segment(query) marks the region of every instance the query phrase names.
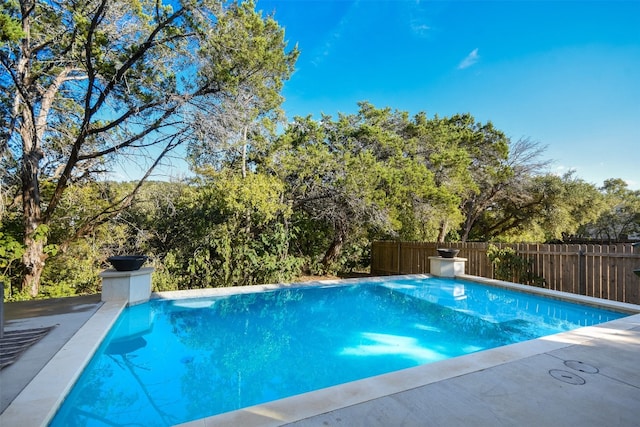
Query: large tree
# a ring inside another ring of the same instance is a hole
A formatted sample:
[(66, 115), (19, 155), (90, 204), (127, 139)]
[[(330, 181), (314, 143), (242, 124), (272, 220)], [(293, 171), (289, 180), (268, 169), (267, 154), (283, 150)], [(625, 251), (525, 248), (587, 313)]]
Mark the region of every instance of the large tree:
[[(209, 120), (215, 120), (215, 108), (240, 94), (250, 93), (253, 99), (273, 98), (290, 74), (297, 55), (295, 49), (287, 52), (283, 31), (272, 18), (262, 16), (251, 1), (181, 0), (167, 2), (144, 0), (69, 0), (51, 1), (19, 0), (5, 4), (1, 10), (0, 67), (0, 98), (3, 102), (0, 120), (0, 146), (4, 172), (16, 178), (22, 210), (25, 251), (22, 259), (24, 266), (23, 289), (36, 296), (46, 257), (46, 227), (52, 220), (69, 185), (95, 178), (96, 173), (108, 170), (122, 156), (146, 154), (151, 157), (143, 181), (165, 155), (182, 143), (199, 139), (192, 126), (198, 111), (209, 109)], [(138, 186), (134, 186), (132, 193), (118, 200), (99, 212), (72, 224), (74, 239), (90, 231), (130, 204)]]
[(383, 208), (378, 204), (374, 194), (377, 179), (375, 158), (368, 152), (351, 152), (347, 127), (348, 117), (343, 116), (336, 122), (326, 115), (321, 121), (316, 121), (309, 117), (304, 118), (298, 117), (289, 126), (274, 148), (272, 170), (287, 184), (289, 199), (294, 211), (298, 213), (298, 220), (310, 224), (304, 228), (323, 228), (328, 241), (321, 263), (327, 268), (336, 260), (350, 234), (357, 226), (378, 221), (384, 221)]
[(386, 108), (379, 109), (363, 101), (357, 114), (339, 114), (336, 120), (327, 115), (316, 121), (310, 117), (294, 119), (273, 149), (272, 168), (288, 186), (292, 205), (300, 220), (306, 224), (299, 229), (305, 229), (315, 237), (321, 229), (326, 239), (321, 262), (325, 269), (338, 261), (345, 245), (362, 237), (395, 237), (402, 231), (403, 225), (413, 219), (416, 202), (431, 206), (438, 197), (433, 174), (417, 152), (415, 141), (407, 130), (410, 123), (407, 113)]
[(518, 242), (545, 242), (562, 240), (569, 237), (584, 236), (584, 226), (597, 219), (603, 209), (602, 196), (595, 186), (575, 177), (573, 171), (561, 176), (550, 174), (520, 175), (516, 173), (488, 209), (479, 216), (472, 231), (475, 239), (488, 241), (492, 240)]
[[(504, 224), (503, 220), (511, 225), (516, 222), (509, 222), (519, 216), (517, 210), (524, 205), (529, 205), (532, 198), (534, 179), (537, 175), (543, 173), (549, 162), (540, 158), (546, 147), (535, 141), (525, 138), (513, 142), (507, 139), (502, 133), (493, 130), (488, 133), (484, 132), (480, 135), (489, 135), (488, 139), (481, 136), (479, 140), (487, 142), (487, 150), (477, 146), (475, 152), (481, 156), (476, 156), (472, 170), (475, 187), (474, 191), (469, 191), (464, 198), (460, 208), (465, 218), (461, 232), (461, 240), (465, 243), (469, 238), (476, 239), (490, 239), (496, 237), (487, 228), (504, 232), (501, 228)], [(504, 206), (516, 206), (514, 216), (510, 219), (499, 218), (492, 224), (490, 219), (496, 215), (501, 216)]]
[(588, 234), (602, 241), (621, 240), (627, 239), (631, 235), (637, 235), (640, 231), (640, 191), (629, 189), (627, 184), (623, 179), (607, 179), (600, 190), (602, 194), (604, 207), (598, 219), (585, 228)]

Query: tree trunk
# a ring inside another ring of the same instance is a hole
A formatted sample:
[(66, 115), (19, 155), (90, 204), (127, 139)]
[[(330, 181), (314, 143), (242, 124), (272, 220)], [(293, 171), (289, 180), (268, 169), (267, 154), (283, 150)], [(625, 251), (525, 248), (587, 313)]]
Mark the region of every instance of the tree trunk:
[(463, 229), (463, 233), (461, 237), (461, 242), (463, 243), (467, 242), (468, 238), (469, 238), (470, 232), (476, 219), (476, 216), (472, 216), (472, 213), (468, 213), (466, 216)]
[(42, 274), (46, 257), (44, 249), (46, 239), (36, 236), (36, 231), (42, 223), (41, 198), (39, 185), (40, 163), (43, 157), (41, 143), (46, 127), (46, 120), (56, 92), (66, 77), (66, 70), (57, 76), (49, 88), (43, 93), (39, 111), (22, 97), (29, 92), (32, 82), (31, 72), (30, 19), (26, 16), (35, 8), (35, 1), (24, 1), (22, 5), (23, 11), (22, 28), (25, 35), (22, 40), (22, 54), (19, 59), (17, 69), (20, 82), (18, 86), (23, 88), (24, 94), (16, 91), (13, 108), (13, 114), (22, 118), (18, 131), (23, 144), (21, 172), (21, 188), (23, 208), (24, 239), (25, 249), (22, 259), (25, 270), (22, 280), (21, 288), (22, 292), (27, 292), (33, 297), (38, 295), (40, 278)]
[(322, 260), (322, 263), (325, 268), (328, 268), (332, 263), (336, 261), (340, 254), (345, 240), (346, 240), (347, 234), (345, 230), (336, 230), (336, 232), (333, 239)]
[(440, 223), (439, 231), (437, 239), (437, 243), (444, 243), (446, 235), (448, 231), (448, 223), (446, 220), (442, 220)]
[(23, 277), (21, 288), (23, 292), (28, 292), (30, 296), (35, 297), (38, 295), (41, 276), (45, 265), (44, 242), (31, 239), (25, 239), (26, 250), (23, 256), (23, 261), (26, 271)]
[[(46, 239), (35, 235), (38, 228), (42, 223), (39, 182), (38, 183), (39, 163), (42, 156), (37, 144), (32, 142), (30, 149), (25, 151), (23, 158), (22, 175), (22, 189), (23, 209), (24, 237), (25, 251), (23, 255), (23, 262), (25, 269), (21, 288), (23, 292), (27, 292), (33, 297), (37, 296), (39, 289), (39, 283), (45, 263), (46, 256), (44, 250)], [(23, 138), (31, 136), (33, 138), (28, 129), (22, 128)]]

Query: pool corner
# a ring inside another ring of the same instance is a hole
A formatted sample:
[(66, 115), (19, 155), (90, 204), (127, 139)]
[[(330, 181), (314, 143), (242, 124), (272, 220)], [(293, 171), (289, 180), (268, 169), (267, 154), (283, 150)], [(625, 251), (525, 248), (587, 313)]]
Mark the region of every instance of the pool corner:
[(126, 305), (124, 301), (103, 303), (93, 315), (71, 338), (27, 385), (0, 415), (0, 426), (46, 426), (50, 421), (87, 363)]

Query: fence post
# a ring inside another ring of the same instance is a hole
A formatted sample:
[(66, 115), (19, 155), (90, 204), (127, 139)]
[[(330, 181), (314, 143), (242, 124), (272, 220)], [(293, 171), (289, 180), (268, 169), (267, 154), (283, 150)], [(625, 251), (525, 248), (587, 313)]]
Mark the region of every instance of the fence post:
[(579, 285), (579, 295), (586, 295), (586, 252), (582, 249), (578, 249), (578, 263)]

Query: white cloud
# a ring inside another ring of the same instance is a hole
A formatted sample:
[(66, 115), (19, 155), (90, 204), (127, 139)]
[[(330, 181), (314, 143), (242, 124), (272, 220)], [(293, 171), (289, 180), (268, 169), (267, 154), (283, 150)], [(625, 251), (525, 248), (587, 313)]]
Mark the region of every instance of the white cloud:
[(468, 54), (460, 63), (457, 68), (460, 69), (465, 69), (472, 66), (478, 62), (480, 58), (478, 54), (478, 48), (476, 48)]
[(407, 2), (408, 7), (406, 11), (409, 17), (409, 21), (410, 29), (415, 36), (425, 38), (429, 36), (432, 30), (431, 26), (426, 23), (430, 21), (433, 14), (431, 10), (431, 4), (427, 5), (426, 3), (419, 0), (416, 0), (414, 4)]
[(413, 33), (417, 35), (422, 37), (426, 36), (431, 29), (432, 28), (427, 25), (416, 21), (412, 21), (411, 24), (411, 29)]
[(353, 20), (353, 16), (358, 16), (358, 9), (360, 2), (356, 0), (341, 17), (339, 21), (332, 30), (332, 31), (328, 33), (324, 42), (315, 52), (311, 61), (314, 66), (320, 65), (325, 59), (331, 55), (335, 45), (338, 45), (343, 36), (343, 33), (348, 30)]

